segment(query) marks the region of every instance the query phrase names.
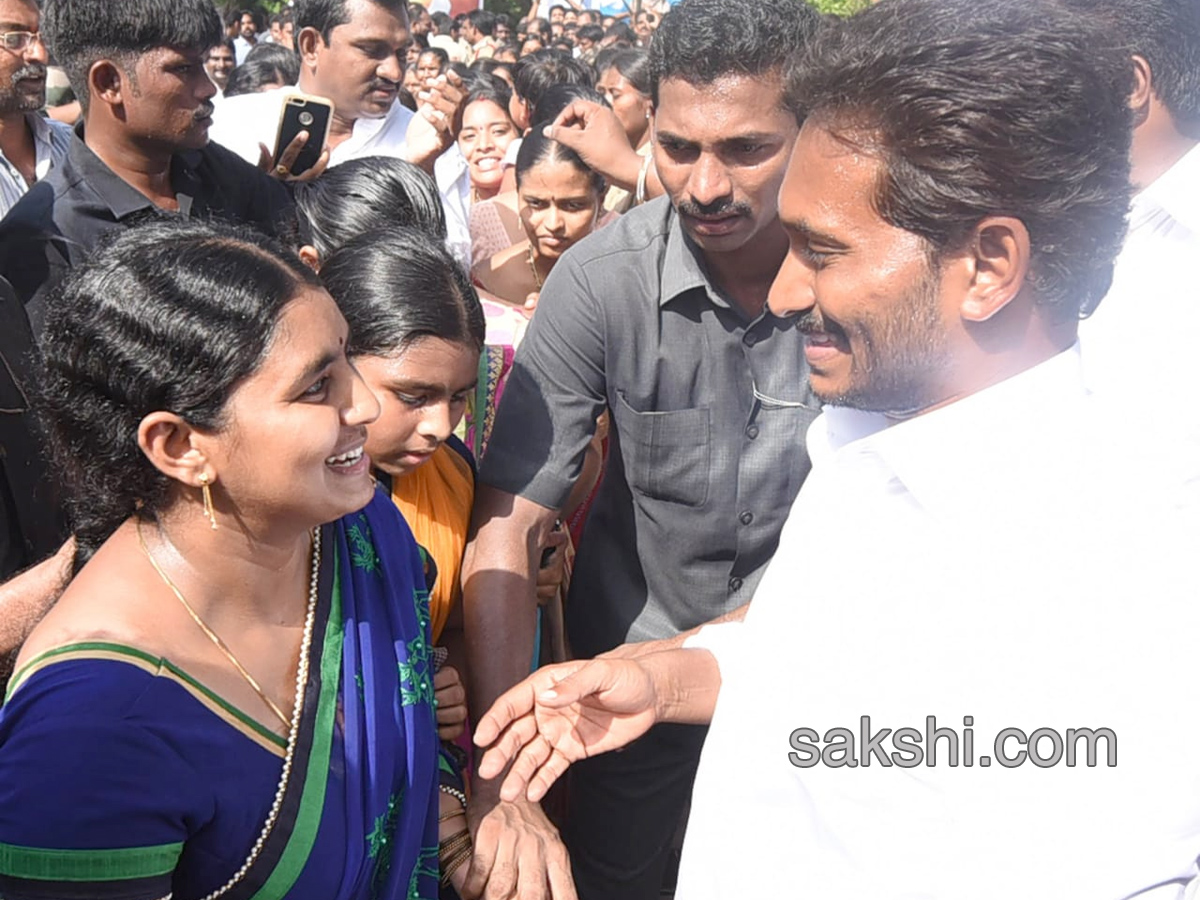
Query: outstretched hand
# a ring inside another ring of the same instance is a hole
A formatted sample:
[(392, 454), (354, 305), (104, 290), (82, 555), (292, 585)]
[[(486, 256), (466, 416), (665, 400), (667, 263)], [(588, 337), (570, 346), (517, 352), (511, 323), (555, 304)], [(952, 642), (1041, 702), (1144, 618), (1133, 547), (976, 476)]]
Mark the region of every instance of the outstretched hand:
[(512, 763), (500, 791), (501, 800), (514, 801), (523, 795), (530, 801), (539, 801), (572, 762), (625, 746), (646, 732), (657, 721), (657, 698), (654, 684), (644, 666), (633, 660), (596, 660), (571, 662), (542, 668), (500, 696), (480, 721), (474, 737), (476, 745), (487, 749), (479, 765), (478, 776), (484, 779), (497, 777)]
[(609, 106), (590, 101), (577, 100), (564, 109), (554, 121), (542, 130), (545, 136), (565, 145), (576, 152), (588, 166), (619, 186), (629, 189), (635, 186), (643, 160), (630, 144), (623, 125)]

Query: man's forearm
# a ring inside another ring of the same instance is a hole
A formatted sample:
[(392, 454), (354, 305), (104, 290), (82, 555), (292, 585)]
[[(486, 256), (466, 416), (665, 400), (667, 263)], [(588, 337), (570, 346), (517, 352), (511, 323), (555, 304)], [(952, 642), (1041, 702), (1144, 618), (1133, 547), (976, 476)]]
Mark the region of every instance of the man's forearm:
[(463, 560), (463, 611), (467, 661), (471, 672), (469, 708), (477, 714), (490, 708), (496, 697), (528, 675), (533, 657), (537, 609), (536, 576), (543, 534), (553, 523), (555, 512), (484, 487), (478, 493), (471, 538)]
[(708, 625), (742, 621), (749, 607), (748, 603), (736, 609), (701, 625), (668, 638), (627, 644), (622, 645), (601, 655), (601, 658), (614, 658), (637, 659), (648, 655), (682, 648), (685, 641)]
[(0, 654), (12, 653), (22, 645), (33, 629), (54, 604), (65, 589), (71, 578), (71, 565), (76, 543), (71, 539), (53, 556), (0, 585)]
[(657, 721), (681, 724), (707, 724), (711, 722), (721, 684), (720, 670), (714, 655), (705, 649), (674, 649), (642, 656), (637, 661), (648, 674), (655, 688)]

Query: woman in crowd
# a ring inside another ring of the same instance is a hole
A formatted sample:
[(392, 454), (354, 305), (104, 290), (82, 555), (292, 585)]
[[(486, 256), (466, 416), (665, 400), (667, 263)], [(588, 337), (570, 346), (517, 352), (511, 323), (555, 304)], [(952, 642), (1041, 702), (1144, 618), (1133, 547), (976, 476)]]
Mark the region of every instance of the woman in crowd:
[(474, 268), (472, 274), (482, 288), (515, 306), (534, 304), (545, 280), (555, 263), (567, 249), (594, 231), (599, 217), (605, 186), (604, 179), (587, 167), (576, 153), (565, 146), (546, 137), (536, 128), (525, 138), (517, 157), (516, 171), (521, 220), (527, 240), (498, 253)]
[[(620, 50), (608, 58), (604, 68), (599, 71), (598, 89), (605, 98), (623, 127), (630, 144), (641, 157), (649, 157), (652, 149), (649, 119), (652, 105), (650, 94), (650, 82), (647, 52), (639, 49)], [(633, 193), (613, 185), (607, 192), (603, 206), (608, 211), (625, 212), (635, 203)]]
[(431, 47), (421, 51), (415, 60), (417, 74), (422, 85), (430, 78), (436, 78), (445, 72), (450, 63), (449, 56), (443, 48)]
[(130, 230), (72, 275), (50, 314), (45, 335), (45, 405), (51, 443), (66, 486), (82, 569), (24, 647), (0, 720), (0, 845), (0, 888), (9, 900), (55, 897), (273, 897), (357, 900), (435, 895), (439, 870), (458, 880), (470, 851), (460, 797), (439, 789), (428, 606), (418, 548), (395, 506), (373, 483), (363, 443), (380, 405), (347, 358), (347, 323), (310, 269), (266, 238), (211, 225), (172, 221)]
[(509, 114), (511, 91), (504, 82), (492, 76), (479, 75), (463, 103), (461, 128), (457, 138), (458, 148), (467, 163), (471, 187), (471, 204), (490, 199), (499, 194), (503, 177), (503, 160), (508, 147), (519, 134)]

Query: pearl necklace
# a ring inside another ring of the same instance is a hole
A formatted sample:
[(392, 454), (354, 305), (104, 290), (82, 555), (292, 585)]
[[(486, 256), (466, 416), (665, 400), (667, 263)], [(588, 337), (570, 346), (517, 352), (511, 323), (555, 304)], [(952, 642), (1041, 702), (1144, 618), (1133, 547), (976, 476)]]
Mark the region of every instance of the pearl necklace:
[[(292, 770), (301, 714), (303, 709), (309, 671), (309, 655), (313, 634), (318, 594), (321, 550), (321, 532), (319, 527), (313, 530), (312, 564), (309, 597), (300, 652), (292, 717), (288, 723), (289, 728), (286, 751), (280, 779), (266, 820), (247, 858), (237, 872), (222, 886), (206, 896), (202, 900), (216, 900), (242, 881), (261, 854), (266, 841), (275, 825), (281, 810), (284, 795)], [(137, 524), (139, 540), (157, 571), (171, 584), (150, 554), (142, 537), (139, 519)]]

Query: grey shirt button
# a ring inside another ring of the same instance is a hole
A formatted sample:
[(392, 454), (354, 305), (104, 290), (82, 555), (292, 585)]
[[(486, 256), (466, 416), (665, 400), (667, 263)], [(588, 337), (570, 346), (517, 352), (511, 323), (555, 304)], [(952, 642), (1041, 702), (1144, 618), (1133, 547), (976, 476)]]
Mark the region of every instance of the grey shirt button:
[(730, 593), (734, 593), (741, 589), (743, 585), (743, 579), (737, 576), (730, 578), (728, 585)]
[(743, 339), (744, 344), (749, 347), (753, 347), (759, 340), (758, 336), (753, 332), (748, 331), (744, 336)]
[(745, 436), (751, 440), (755, 440), (758, 436), (760, 431), (758, 425), (750, 425), (745, 430)]
[(753, 521), (754, 517), (752, 512), (748, 511), (744, 511), (739, 516), (739, 521), (744, 525), (750, 525)]

